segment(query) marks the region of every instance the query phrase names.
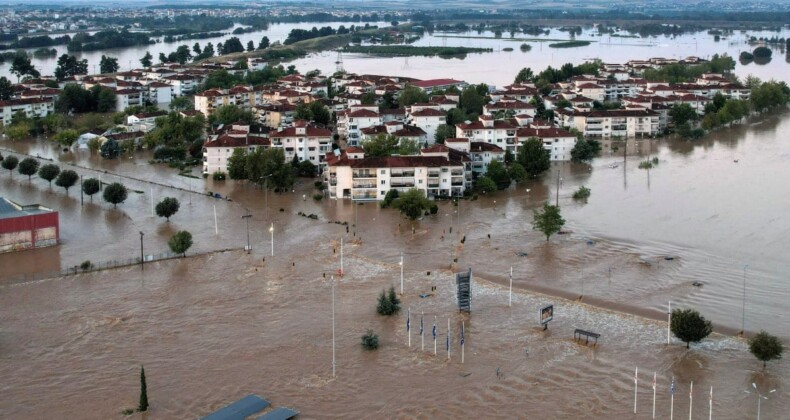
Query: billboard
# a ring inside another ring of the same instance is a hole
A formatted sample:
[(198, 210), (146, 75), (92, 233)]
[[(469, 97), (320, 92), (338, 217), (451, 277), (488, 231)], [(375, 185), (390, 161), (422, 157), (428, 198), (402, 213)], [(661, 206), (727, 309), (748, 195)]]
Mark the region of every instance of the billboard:
[(552, 305), (548, 305), (540, 309), (540, 324), (544, 325), (545, 327), (553, 318), (553, 303)]

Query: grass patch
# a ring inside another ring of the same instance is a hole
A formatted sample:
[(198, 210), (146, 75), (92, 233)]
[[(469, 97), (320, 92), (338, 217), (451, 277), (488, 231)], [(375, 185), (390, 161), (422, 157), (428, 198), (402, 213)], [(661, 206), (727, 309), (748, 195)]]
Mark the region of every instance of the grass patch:
[(565, 39), (539, 38), (500, 38), (481, 36), (473, 36), (451, 35), (442, 35), (436, 37), (447, 38), (477, 39), (500, 40), (500, 41), (523, 42), (559, 42), (568, 41)]
[(572, 48), (586, 46), (590, 45), (592, 41), (581, 41), (575, 40), (573, 41), (568, 41), (549, 44), (549, 48)]

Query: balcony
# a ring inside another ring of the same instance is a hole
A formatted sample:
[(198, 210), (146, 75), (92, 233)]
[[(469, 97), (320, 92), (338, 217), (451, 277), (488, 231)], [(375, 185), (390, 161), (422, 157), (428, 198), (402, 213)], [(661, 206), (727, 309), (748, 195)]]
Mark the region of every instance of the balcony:
[(398, 171), (395, 170), (391, 171), (391, 177), (414, 177), (415, 172), (413, 170), (411, 171)]
[(440, 184), (437, 182), (434, 183), (430, 182), (428, 184), (428, 188), (438, 188)]
[(451, 171), (451, 175), (454, 176), (462, 176), (463, 174), (463, 170), (459, 169), (454, 169)]
[(376, 191), (369, 191), (361, 192), (363, 191), (357, 192), (355, 191), (352, 196), (353, 201), (354, 200), (373, 200), (377, 199), (377, 196)]
[(375, 171), (354, 171), (352, 174), (352, 178), (354, 179), (367, 178), (376, 178), (376, 174)]
[(428, 172), (428, 178), (438, 178), (440, 176), (439, 172)]

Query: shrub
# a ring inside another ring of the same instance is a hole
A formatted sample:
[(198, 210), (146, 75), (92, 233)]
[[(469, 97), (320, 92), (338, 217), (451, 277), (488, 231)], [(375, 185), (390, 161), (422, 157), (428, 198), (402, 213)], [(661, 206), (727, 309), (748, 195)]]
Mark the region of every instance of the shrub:
[(325, 197), (322, 194), (318, 193), (317, 193), (313, 195), (313, 199), (316, 201), (319, 201), (323, 199)]
[(378, 349), (379, 345), (379, 337), (373, 331), (369, 329), (366, 334), (361, 337), (361, 343), (362, 347), (366, 350), (374, 350)]
[(390, 207), (395, 200), (399, 197), (399, 192), (396, 190), (392, 189), (386, 193), (384, 200), (380, 203), (382, 208), (386, 208)]
[(322, 191), (326, 188), (325, 187), (324, 183), (320, 181), (316, 181), (314, 184), (315, 189), (321, 191)]
[(80, 265), (80, 269), (84, 270), (82, 271), (87, 271), (93, 268), (93, 265), (90, 260), (85, 260), (87, 261), (83, 261)]
[(591, 191), (590, 189), (583, 186), (581, 186), (578, 190), (573, 193), (573, 199), (587, 199), (590, 195)]
[(222, 181), (226, 179), (226, 173), (224, 172), (218, 171), (213, 173), (212, 177), (214, 181)]
[(438, 210), (438, 205), (434, 203), (434, 204), (431, 205), (430, 210), (430, 214), (434, 215), (437, 214)]

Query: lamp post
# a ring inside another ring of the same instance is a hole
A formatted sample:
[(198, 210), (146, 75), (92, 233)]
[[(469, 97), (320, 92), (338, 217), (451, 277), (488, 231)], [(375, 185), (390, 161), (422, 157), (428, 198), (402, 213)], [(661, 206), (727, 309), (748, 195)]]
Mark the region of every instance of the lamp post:
[(274, 239), (273, 235), (274, 231), (273, 222), (272, 222), (269, 229), (271, 236), (271, 255), (273, 258), (274, 254)]
[(404, 289), (404, 279), (403, 281), (404, 276), (403, 275), (404, 269), (403, 252), (401, 252), (399, 266), (400, 264), (400, 282), (401, 280), (400, 291), (401, 295), (403, 295)]
[(143, 243), (143, 239), (144, 233), (141, 231), (139, 232), (140, 236), (140, 242), (141, 262), (141, 270), (144, 270), (144, 260)]
[(335, 352), (336, 354), (335, 345), (335, 285), (334, 276), (331, 276), (332, 288), (332, 369), (333, 377), (336, 377), (336, 363)]
[(742, 310), (742, 326), (741, 335), (745, 335), (745, 314), (746, 292), (746, 271), (748, 267), (747, 263), (743, 268), (743, 287)]
[(250, 253), (251, 248), (250, 243), (249, 224), (249, 220), (252, 216), (248, 211), (246, 215), (242, 215), (240, 218), (245, 219), (246, 223), (247, 237), (247, 245), (246, 249), (248, 254)]
[[(752, 386), (754, 390), (754, 393), (756, 393), (758, 398), (757, 401), (758, 401), (757, 408), (757, 420), (761, 419), (760, 418), (761, 408), (761, 402), (764, 398), (766, 400), (768, 399), (767, 395), (775, 392), (776, 390), (777, 389), (773, 389), (769, 391), (765, 394), (761, 394), (757, 388), (756, 384), (752, 382)], [(749, 394), (753, 393), (747, 390), (746, 390), (744, 392)]]
[(266, 179), (265, 192), (265, 217), (268, 218), (268, 212), (269, 214), (268, 207), (269, 209), (268, 200), (268, 178), (272, 176), (272, 174), (267, 174), (269, 175), (263, 175), (258, 179), (262, 180)]

